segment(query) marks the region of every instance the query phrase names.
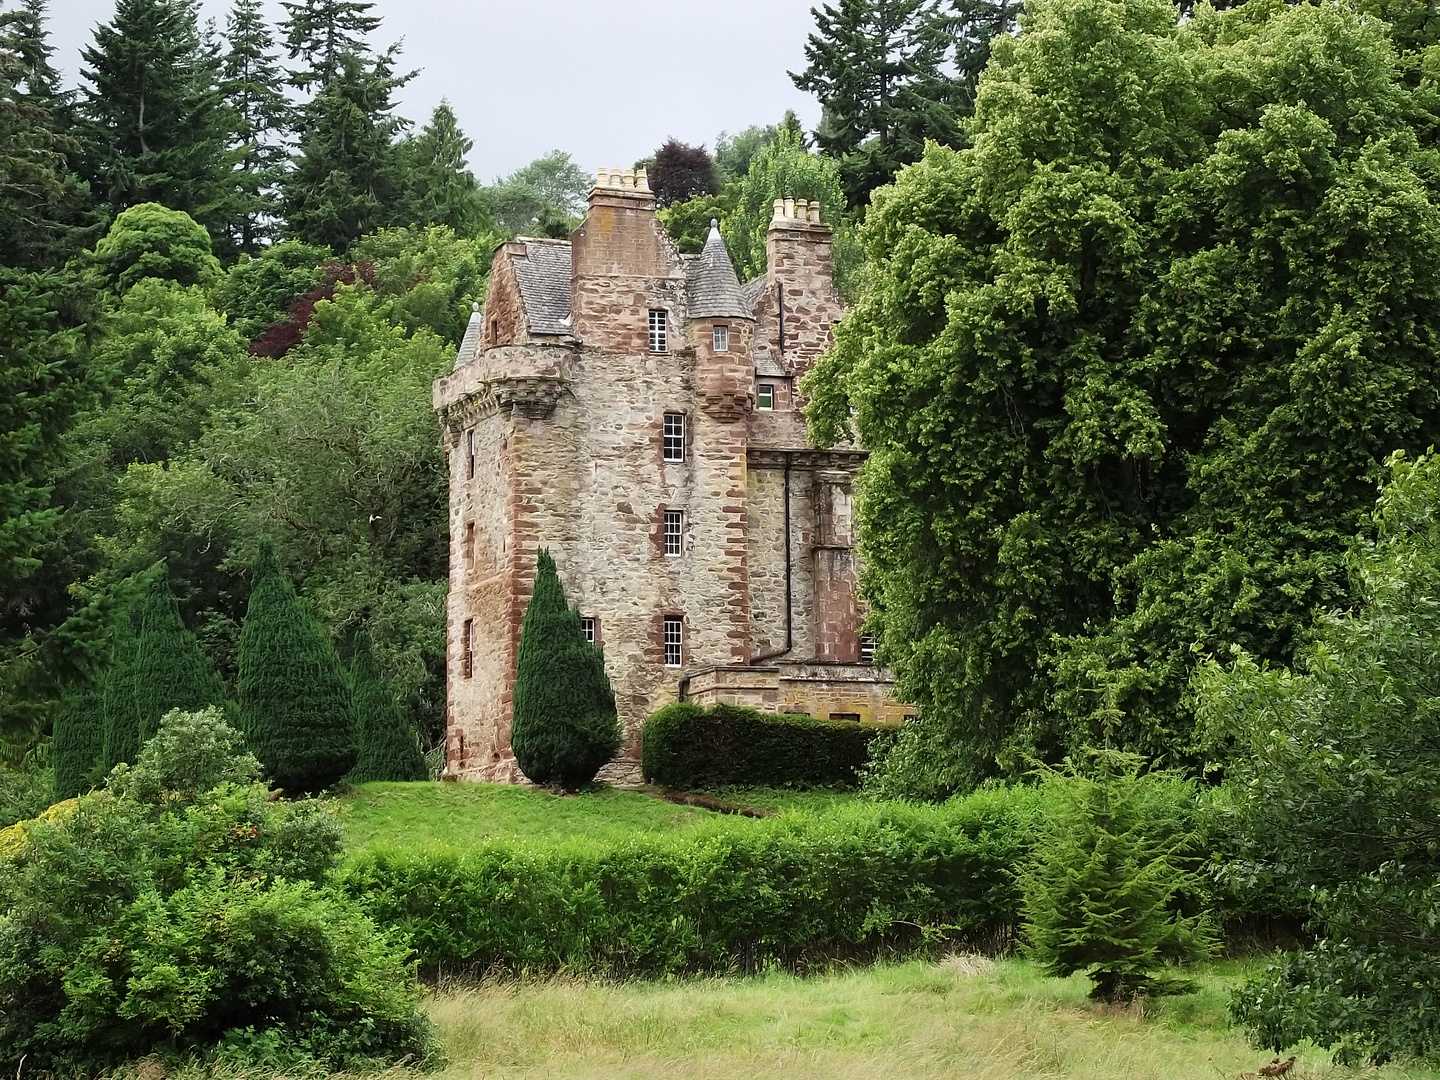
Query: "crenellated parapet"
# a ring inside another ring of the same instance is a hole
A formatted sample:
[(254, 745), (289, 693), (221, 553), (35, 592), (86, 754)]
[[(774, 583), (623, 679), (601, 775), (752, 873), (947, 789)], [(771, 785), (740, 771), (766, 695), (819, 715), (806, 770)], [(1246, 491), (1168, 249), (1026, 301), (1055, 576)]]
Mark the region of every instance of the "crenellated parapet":
[(561, 397), (571, 391), (575, 375), (575, 354), (570, 348), (547, 345), (520, 345), (488, 349), (471, 362), (436, 380), (433, 390), (433, 406), (443, 425), (447, 445), (453, 446), (460, 433), (480, 419), (506, 411), (530, 419), (548, 419)]

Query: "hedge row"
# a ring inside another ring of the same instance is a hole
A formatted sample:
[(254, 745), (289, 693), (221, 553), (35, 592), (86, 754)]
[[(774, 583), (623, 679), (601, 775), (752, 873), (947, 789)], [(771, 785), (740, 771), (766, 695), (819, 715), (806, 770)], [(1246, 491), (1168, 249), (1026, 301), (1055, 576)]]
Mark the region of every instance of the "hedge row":
[(821, 814), (793, 812), (759, 822), (732, 818), (679, 834), (645, 836), (619, 843), (494, 843), (467, 851), (370, 849), (355, 857), (344, 871), (344, 888), (381, 924), (400, 931), (427, 969), (458, 965), (515, 972), (575, 971), (623, 975), (728, 970), (738, 963), (791, 962), (918, 940), (925, 931), (976, 935), (1014, 922), (1018, 900), (1010, 871), (1027, 847), (1038, 807), (1032, 792), (983, 792), (940, 808), (866, 803)]
[(704, 708), (691, 703), (679, 703), (663, 708), (648, 718), (642, 732), (642, 770), (647, 781), (682, 788), (735, 785), (752, 786), (798, 785), (847, 787), (856, 785), (859, 769), (868, 761), (870, 742), (879, 735), (894, 731), (894, 725), (821, 720), (805, 715), (769, 714), (731, 704)]

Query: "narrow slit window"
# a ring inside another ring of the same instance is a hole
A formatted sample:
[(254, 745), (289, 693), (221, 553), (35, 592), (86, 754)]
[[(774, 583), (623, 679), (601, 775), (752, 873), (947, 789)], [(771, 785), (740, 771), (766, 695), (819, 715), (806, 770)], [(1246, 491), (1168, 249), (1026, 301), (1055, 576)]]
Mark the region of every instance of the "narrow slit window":
[(581, 616), (581, 628), (586, 641), (592, 644), (596, 644), (598, 639), (597, 624), (596, 618)]
[(775, 392), (775, 387), (771, 384), (759, 384), (757, 391), (757, 408), (765, 411), (774, 410)]
[(468, 679), (473, 676), (473, 619), (466, 619), (463, 625), (461, 662), (462, 677)]
[(664, 663), (666, 667), (677, 668), (682, 665), (683, 653), (683, 620), (679, 617), (666, 616), (664, 620)]
[(476, 462), (474, 429), (470, 429), (466, 433), (467, 478), (471, 479), (475, 478)]
[(664, 511), (664, 555), (669, 556), (680, 556), (683, 552), (683, 541), (682, 537), (683, 521), (683, 515), (681, 511)]
[(498, 344), (498, 319), (492, 318), (490, 322), (490, 342), (492, 346)]
[(685, 416), (679, 413), (665, 413), (663, 419), (663, 460), (667, 462), (683, 462), (685, 458), (684, 444), (685, 440)]
[(650, 309), (649, 314), (649, 349), (653, 352), (666, 352), (668, 347), (668, 339), (667, 312), (663, 309)]
[(729, 328), (725, 325), (717, 325), (713, 327), (712, 336), (712, 344), (714, 352), (727, 352), (729, 349)]
[(873, 637), (861, 636), (859, 646), (860, 662), (869, 665), (873, 665), (875, 661), (876, 649), (876, 643)]
[(476, 522), (466, 522), (464, 535), (463, 556), (466, 568), (470, 569), (474, 568), (476, 545)]

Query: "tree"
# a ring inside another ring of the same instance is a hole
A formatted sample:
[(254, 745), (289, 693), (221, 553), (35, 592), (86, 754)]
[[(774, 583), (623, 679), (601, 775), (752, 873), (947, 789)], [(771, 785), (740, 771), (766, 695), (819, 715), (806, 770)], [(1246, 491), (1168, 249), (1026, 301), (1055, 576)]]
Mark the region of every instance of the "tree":
[(585, 200), (591, 184), (590, 177), (574, 163), (568, 154), (557, 150), (532, 162), (491, 186), (482, 189), (482, 196), (498, 228), (507, 235), (535, 235), (568, 238), (585, 206)]
[(55, 774), (55, 796), (61, 800), (77, 797), (88, 789), (91, 777), (96, 774), (103, 761), (105, 730), (104, 698), (99, 691), (93, 689), (87, 692), (71, 696), (61, 703), (53, 722), (51, 745)]
[(1307, 1040), (1335, 1050), (1341, 1061), (1440, 1058), (1440, 1024), (1433, 1005), (1434, 986), (1440, 985), (1440, 926), (1435, 918), (1440, 881), (1440, 694), (1440, 459), (1432, 453), (1416, 458), (1395, 454), (1372, 519), (1373, 537), (1358, 540), (1350, 557), (1357, 592), (1353, 607), (1322, 614), (1313, 639), (1290, 667), (1267, 665), (1242, 650), (1224, 667), (1209, 661), (1197, 675), (1201, 717), (1214, 750), (1223, 755), (1235, 812), (1228, 821), (1236, 841), (1233, 875), (1267, 883), (1310, 911), (1314, 943), (1290, 952), (1236, 993), (1231, 1008), (1261, 1044), (1279, 1049)]
[(261, 0), (235, 0), (227, 18), (227, 49), (220, 70), (220, 91), (230, 115), (230, 151), (239, 158), (231, 178), (234, 189), (234, 215), (227, 225), (228, 242), (235, 250), (255, 256), (275, 232), (280, 207), (277, 189), (288, 159), (286, 141), (293, 124), (293, 109), (284, 90), (285, 77), (279, 66), (273, 35), (263, 16)]
[(774, 141), (782, 129), (791, 130), (804, 145), (804, 133), (799, 120), (793, 110), (787, 110), (779, 125), (761, 126), (753, 125), (733, 135), (723, 131), (717, 138), (714, 159), (718, 178), (723, 186), (745, 177), (755, 156), (764, 147)]
[(271, 783), (290, 793), (315, 793), (330, 787), (354, 767), (358, 751), (348, 685), (332, 644), (316, 621), (302, 606), (279, 567), (271, 543), (265, 541), (253, 565), (253, 587), (239, 642), (237, 693), (241, 725), (247, 748), (256, 756)]
[(822, 121), (815, 134), (820, 148), (840, 161), (841, 178), (850, 206), (865, 205), (873, 188), (889, 182), (901, 165), (918, 160), (926, 138), (954, 145), (961, 137), (953, 101), (954, 85), (943, 72), (950, 42), (946, 22), (935, 0), (843, 0), (814, 10), (818, 31), (808, 37), (805, 49), (808, 65), (801, 74), (789, 73), (797, 88), (814, 93), (822, 105)]
[[(804, 385), (813, 432), (822, 442), (852, 430), (870, 450), (857, 515), (871, 625), (921, 719), (900, 735), (900, 758), (955, 766), (933, 795), (1095, 743), (1198, 765), (1189, 682), (1195, 652), (1239, 644), (1267, 661), (1284, 662), (1310, 631), (1310, 613), (1345, 600), (1345, 549), (1364, 519), (1380, 462), (1392, 450), (1440, 442), (1440, 216), (1414, 120), (1421, 106), (1379, 23), (1346, 9), (1301, 7), (1199, 14), (1179, 25), (1169, 3), (1037, 0), (1020, 39), (1000, 41), (982, 83), (968, 150), (935, 147), (876, 198), (866, 220), (867, 290)], [(1228, 89), (1233, 71), (1251, 72), (1238, 97)]]
[(220, 263), (213, 254), (210, 235), (201, 224), (187, 214), (152, 202), (132, 206), (117, 216), (106, 235), (97, 243), (93, 258), (105, 285), (117, 294), (122, 294), (141, 280), (151, 278), (187, 285), (211, 285), (220, 277)]
[[(958, 117), (969, 116), (973, 111), (979, 80), (990, 59), (993, 42), (1012, 33), (1016, 28), (1023, 10), (1023, 0), (950, 0), (948, 7), (941, 5), (941, 21), (948, 39), (948, 50), (953, 82), (951, 98)], [(1223, 2), (1214, 7), (1230, 6)]]
[(289, 16), (281, 23), (290, 58), (301, 60), (304, 66), (291, 74), (293, 83), (304, 90), (317, 85), (322, 91), (343, 73), (347, 59), (363, 59), (369, 57), (372, 51), (366, 39), (381, 23), (381, 18), (368, 14), (375, 4), (364, 0), (287, 0), (282, 4)]
[(138, 637), (135, 625), (135, 610), (127, 608), (119, 614), (113, 629), (110, 656), (101, 691), (104, 713), (103, 766), (107, 772), (122, 763), (134, 763), (141, 748), (141, 722), (137, 692)]
[(592, 781), (597, 771), (617, 754), (622, 740), (614, 699), (600, 650), (585, 640), (578, 613), (568, 605), (553, 559), (547, 550), (540, 549), (532, 595), (523, 620), (516, 666), (511, 743), (519, 768), (535, 783), (573, 789)]
[(113, 21), (95, 29), (95, 44), (83, 51), (85, 88), (81, 107), (87, 176), (114, 212), (143, 203), (157, 203), (189, 214), (217, 236), (230, 217), (228, 182), (232, 159), (225, 148), (230, 135), (218, 85), (217, 59), (208, 54), (200, 38), (195, 0), (118, 0)]
[(369, 633), (363, 629), (356, 637), (351, 667), (352, 710), (356, 723), (360, 755), (348, 778), (353, 783), (373, 781), (419, 781), (428, 779), (430, 774), (414, 728), (402, 714), (376, 665)]
[(446, 226), (463, 236), (474, 236), (487, 230), (491, 223), (477, 180), (467, 167), (466, 159), (474, 144), (460, 129), (455, 115), (448, 101), (442, 101), (433, 112), (429, 123), (413, 138), (406, 141), (404, 148), (407, 157), (410, 192), (409, 224)]
[(202, 652), (195, 637), (185, 625), (162, 566), (140, 610), (135, 660), (134, 692), (139, 723), (139, 741), (142, 748), (159, 728), (160, 718), (173, 709), (192, 712), (224, 704), (225, 688), (214, 667)]
[(672, 137), (665, 142), (656, 153), (647, 175), (650, 188), (655, 194), (657, 206), (662, 208), (700, 196), (719, 194), (720, 188), (715, 163), (703, 146), (693, 147), (679, 142)]

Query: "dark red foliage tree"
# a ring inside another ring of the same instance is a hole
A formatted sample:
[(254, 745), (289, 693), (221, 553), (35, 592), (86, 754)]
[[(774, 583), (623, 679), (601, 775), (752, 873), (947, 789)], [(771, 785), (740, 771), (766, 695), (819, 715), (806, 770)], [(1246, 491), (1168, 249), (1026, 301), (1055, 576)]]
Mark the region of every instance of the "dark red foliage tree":
[(656, 195), (657, 205), (661, 208), (703, 195), (718, 194), (720, 189), (714, 161), (704, 146), (692, 147), (670, 138), (656, 153), (648, 174), (649, 184)]

